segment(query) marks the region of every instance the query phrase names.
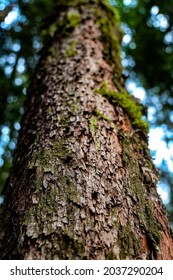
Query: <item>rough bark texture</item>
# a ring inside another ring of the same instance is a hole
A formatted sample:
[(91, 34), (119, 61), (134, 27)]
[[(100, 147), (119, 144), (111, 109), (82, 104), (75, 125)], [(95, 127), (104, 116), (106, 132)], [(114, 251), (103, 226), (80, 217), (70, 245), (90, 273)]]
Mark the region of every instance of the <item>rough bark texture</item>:
[[(103, 4), (81, 5), (71, 8), (61, 14), (61, 19), (68, 16), (69, 22), (65, 33), (65, 28), (60, 36), (58, 32), (64, 28), (61, 20), (59, 29), (41, 60), (30, 88), (17, 149), (14, 158), (14, 162), (5, 192), (6, 197), (1, 232), (1, 259), (173, 259), (173, 241), (166, 214), (156, 190), (156, 176), (147, 145), (147, 138), (141, 127), (131, 125), (132, 121), (127, 112), (127, 108), (123, 108), (113, 99), (111, 103), (107, 97), (99, 94), (99, 89), (103, 89), (103, 85), (106, 80), (108, 89), (123, 94), (123, 84), (118, 49), (111, 49), (111, 44), (116, 41), (105, 42), (104, 24), (99, 20), (108, 16), (112, 12), (104, 1), (92, 1)], [(114, 36), (118, 36), (119, 32), (116, 28)], [(107, 50), (108, 43), (110, 45), (109, 56)]]

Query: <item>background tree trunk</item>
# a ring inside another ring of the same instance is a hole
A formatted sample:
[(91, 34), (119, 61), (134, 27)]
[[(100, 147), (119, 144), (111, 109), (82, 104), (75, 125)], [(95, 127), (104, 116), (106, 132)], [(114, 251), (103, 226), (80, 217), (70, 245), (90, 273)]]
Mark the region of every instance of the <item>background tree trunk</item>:
[(83, 1), (78, 1), (82, 4), (62, 7), (58, 22), (53, 23), (48, 31), (54, 35), (50, 44), (45, 51), (38, 66), (32, 83), (29, 90), (26, 110), (10, 176), (5, 189), (5, 200), (1, 225), (1, 259), (173, 259), (173, 239), (166, 215), (156, 189), (157, 175), (152, 163), (147, 145), (144, 122), (139, 119), (139, 105), (132, 101), (125, 91), (122, 76), (118, 42), (121, 33), (118, 27), (118, 21), (115, 11), (104, 1), (91, 1), (87, 4)]

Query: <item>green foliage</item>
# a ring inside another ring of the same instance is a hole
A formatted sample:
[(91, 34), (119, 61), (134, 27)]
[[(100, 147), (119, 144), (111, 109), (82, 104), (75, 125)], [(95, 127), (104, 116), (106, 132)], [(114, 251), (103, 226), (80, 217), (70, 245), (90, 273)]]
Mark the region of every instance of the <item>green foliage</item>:
[(142, 119), (142, 113), (140, 104), (135, 103), (131, 96), (125, 91), (124, 91), (120, 93), (110, 90), (107, 82), (104, 82), (101, 88), (96, 90), (96, 92), (108, 98), (110, 102), (114, 104), (118, 104), (122, 107), (129, 117), (133, 126), (136, 128), (139, 128), (147, 132), (148, 130), (148, 123), (147, 123), (143, 120)]

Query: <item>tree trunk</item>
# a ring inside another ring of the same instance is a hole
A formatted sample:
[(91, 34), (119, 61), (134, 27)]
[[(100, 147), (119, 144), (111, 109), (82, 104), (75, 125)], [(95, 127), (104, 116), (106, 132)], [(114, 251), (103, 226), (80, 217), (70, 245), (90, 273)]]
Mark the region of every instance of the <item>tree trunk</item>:
[(5, 201), (2, 216), (0, 237), (1, 241), (0, 259), (173, 259), (173, 239), (166, 215), (156, 189), (157, 175), (152, 163), (147, 145), (146, 124), (141, 118), (140, 105), (135, 103), (124, 89), (121, 68), (119, 45), (121, 34), (116, 13), (104, 0), (96, 1), (85, 1), (80, 0), (70, 5), (71, 0), (58, 8), (59, 20), (48, 29), (53, 37), (43, 54), (30, 87), (19, 139), (10, 176), (5, 189)]

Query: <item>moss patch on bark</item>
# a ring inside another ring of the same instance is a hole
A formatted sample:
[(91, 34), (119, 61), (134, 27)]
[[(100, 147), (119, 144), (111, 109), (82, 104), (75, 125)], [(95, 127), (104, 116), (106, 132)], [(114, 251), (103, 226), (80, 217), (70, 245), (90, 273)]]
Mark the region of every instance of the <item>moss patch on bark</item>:
[(149, 127), (147, 122), (142, 119), (142, 113), (140, 104), (136, 104), (132, 99), (130, 95), (125, 90), (121, 92), (117, 92), (109, 89), (108, 83), (106, 82), (105, 81), (100, 89), (96, 89), (96, 92), (106, 97), (111, 103), (115, 105), (117, 104), (122, 107), (125, 112), (128, 116), (131, 121), (132, 125), (135, 129), (138, 128), (143, 130), (146, 132), (148, 132)]
[[(127, 195), (133, 198), (134, 201), (136, 201), (136, 206), (134, 210), (135, 214), (139, 221), (140, 227), (146, 236), (149, 247), (155, 252), (157, 252), (160, 241), (160, 234), (162, 229), (155, 216), (153, 206), (148, 196), (144, 183), (142, 179), (141, 172), (139, 165), (138, 156), (140, 157), (141, 155), (136, 154), (130, 138), (125, 135), (122, 132), (119, 136), (120, 141), (122, 145), (122, 155), (123, 165), (125, 168), (127, 175), (129, 179), (126, 183), (127, 191)], [(141, 142), (139, 142), (134, 145), (141, 145)], [(124, 246), (124, 240), (121, 245)], [(121, 230), (120, 233), (121, 236)]]

